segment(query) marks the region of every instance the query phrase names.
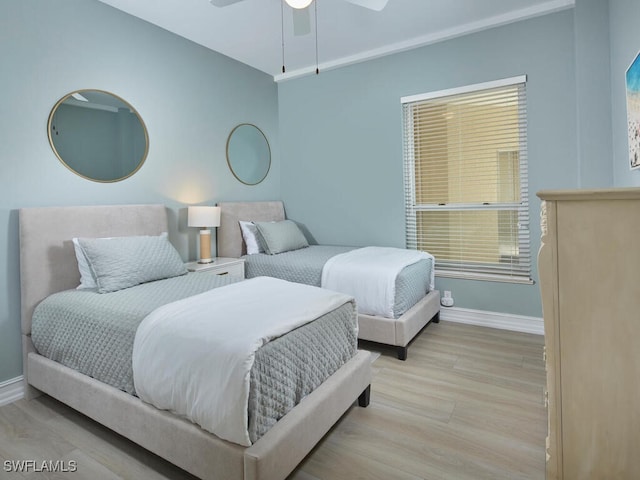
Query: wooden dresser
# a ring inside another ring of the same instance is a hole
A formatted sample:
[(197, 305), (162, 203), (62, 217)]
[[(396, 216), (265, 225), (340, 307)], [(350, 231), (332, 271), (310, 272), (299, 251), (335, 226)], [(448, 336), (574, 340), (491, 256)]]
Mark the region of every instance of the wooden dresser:
[(541, 210), (542, 242), (538, 260), (544, 319), (548, 406), (547, 479), (581, 480), (586, 479), (640, 479), (640, 188), (628, 189), (555, 191), (543, 191), (537, 194), (543, 200)]

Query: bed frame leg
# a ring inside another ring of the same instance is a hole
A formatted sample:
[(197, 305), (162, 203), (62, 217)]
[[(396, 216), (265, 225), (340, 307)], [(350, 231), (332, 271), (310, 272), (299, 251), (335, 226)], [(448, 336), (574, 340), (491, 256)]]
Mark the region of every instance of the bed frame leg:
[(27, 383), (25, 381), (24, 388), (24, 398), (28, 401), (30, 401), (43, 395), (43, 393), (39, 390), (33, 387)]
[(368, 406), (370, 402), (370, 396), (371, 386), (370, 383), (360, 395), (358, 398), (358, 405), (363, 408)]
[(408, 346), (401, 346), (397, 347), (397, 353), (398, 359), (404, 361), (407, 359), (408, 353)]
[(435, 323), (440, 323), (440, 312), (438, 311), (431, 320)]

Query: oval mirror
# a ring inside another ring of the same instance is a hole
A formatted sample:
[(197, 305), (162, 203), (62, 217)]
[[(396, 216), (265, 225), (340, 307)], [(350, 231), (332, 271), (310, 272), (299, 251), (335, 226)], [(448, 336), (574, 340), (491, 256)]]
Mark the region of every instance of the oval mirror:
[(125, 179), (134, 174), (144, 164), (148, 151), (148, 134), (143, 121), (137, 112), (128, 102), (109, 92), (98, 90), (78, 90), (67, 95), (58, 101), (50, 113), (48, 124), (48, 135), (51, 146), (58, 159), (73, 172), (87, 179), (99, 182), (113, 182)]
[(255, 185), (263, 181), (269, 172), (271, 161), (271, 156), (269, 144), (263, 132), (257, 127), (251, 124), (240, 124), (233, 129), (228, 137), (226, 150), (227, 156), (227, 161), (230, 169), (234, 176), (241, 182), (248, 185)]

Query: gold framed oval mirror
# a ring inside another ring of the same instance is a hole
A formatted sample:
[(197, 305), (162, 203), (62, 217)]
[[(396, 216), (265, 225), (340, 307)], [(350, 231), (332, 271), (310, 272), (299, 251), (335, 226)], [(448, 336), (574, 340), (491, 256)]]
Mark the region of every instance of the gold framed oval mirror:
[(59, 100), (50, 113), (48, 123), (48, 136), (50, 144), (57, 158), (69, 169), (85, 179), (104, 183), (121, 181), (131, 176), (141, 168), (148, 154), (149, 142), (148, 134), (145, 124), (135, 108), (122, 98), (112, 93), (101, 90), (84, 89), (71, 92)]
[(237, 126), (231, 131), (227, 140), (226, 152), (228, 165), (235, 178), (246, 185), (256, 185), (263, 181), (266, 177), (270, 169), (271, 163), (271, 153), (269, 144), (263, 132), (256, 125), (244, 123)]

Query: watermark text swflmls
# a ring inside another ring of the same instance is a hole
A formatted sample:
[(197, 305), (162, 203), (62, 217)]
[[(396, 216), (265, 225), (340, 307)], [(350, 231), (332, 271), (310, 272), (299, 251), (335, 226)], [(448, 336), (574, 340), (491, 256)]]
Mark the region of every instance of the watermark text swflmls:
[(61, 460), (44, 460), (40, 461), (34, 460), (4, 460), (4, 472), (16, 472), (23, 473), (36, 472), (40, 473), (43, 472), (62, 473), (77, 472), (77, 462), (74, 460), (65, 461)]

